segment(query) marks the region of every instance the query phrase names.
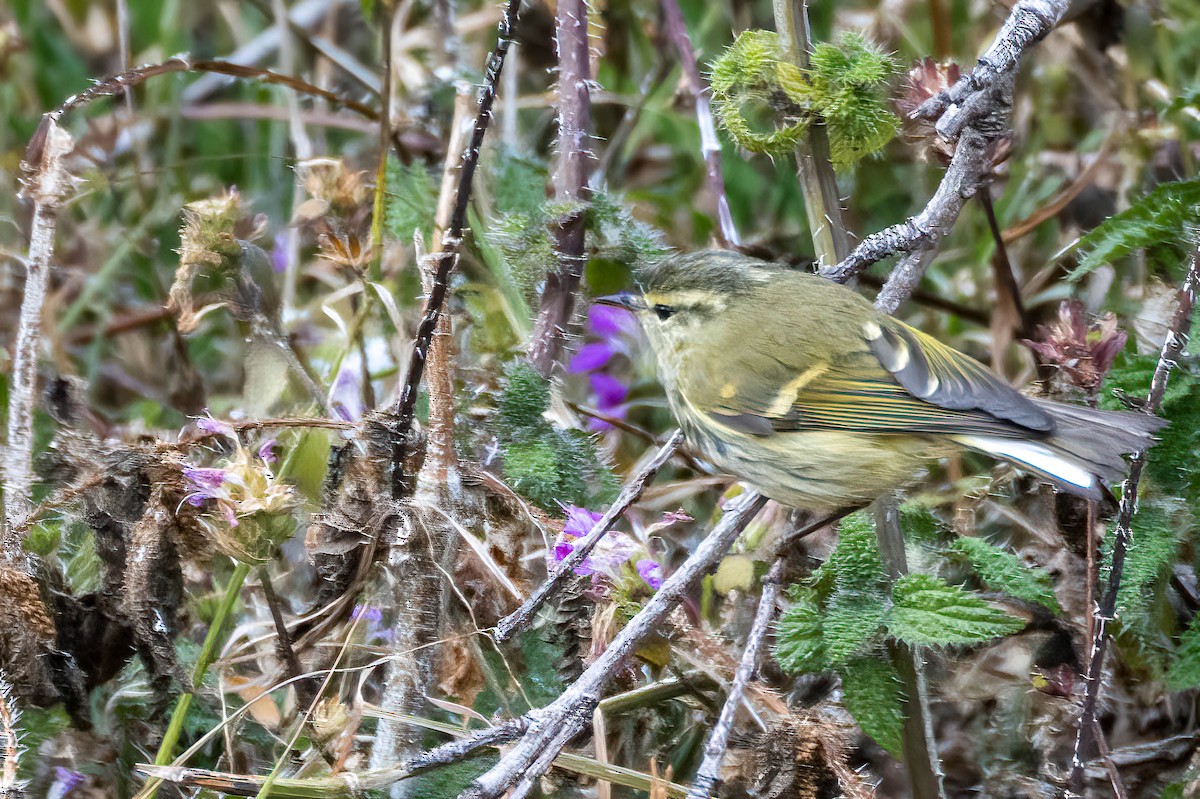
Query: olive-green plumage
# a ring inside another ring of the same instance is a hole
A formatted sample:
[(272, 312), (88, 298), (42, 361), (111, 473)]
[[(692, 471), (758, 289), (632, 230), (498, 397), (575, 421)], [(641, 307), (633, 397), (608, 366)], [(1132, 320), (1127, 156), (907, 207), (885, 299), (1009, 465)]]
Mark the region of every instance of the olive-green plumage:
[(929, 461), (966, 448), (1015, 463), (1082, 497), (1100, 498), (1103, 483), (1118, 480), (1126, 469), (1122, 455), (1147, 448), (1163, 421), (1144, 414), (1099, 411), (1026, 397), (980, 363), (876, 309), (856, 292), (822, 278), (730, 252), (709, 251), (672, 257), (640, 270), (638, 291), (614, 301), (636, 311), (659, 360), (660, 375), (672, 408), (691, 443), (716, 465), (782, 503), (824, 512), (864, 505), (889, 490), (915, 481)]

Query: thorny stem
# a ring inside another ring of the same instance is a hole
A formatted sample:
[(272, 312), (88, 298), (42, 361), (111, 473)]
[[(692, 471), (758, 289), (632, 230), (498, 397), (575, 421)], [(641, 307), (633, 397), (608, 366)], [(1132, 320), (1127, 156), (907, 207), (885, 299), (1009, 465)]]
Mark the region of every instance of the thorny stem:
[(584, 537), (575, 542), (572, 553), (559, 564), (556, 572), (540, 584), (520, 608), (500, 621), (493, 632), (493, 638), (499, 643), (507, 640), (529, 626), (540, 607), (559, 590), (563, 584), (619, 519), (640, 497), (651, 480), (683, 443), (683, 433), (677, 429), (658, 450), (652, 458), (626, 482), (617, 499)]
[(694, 100), (695, 114), (700, 133), (702, 154), (704, 158), (709, 199), (715, 209), (715, 217), (718, 223), (715, 233), (721, 247), (738, 247), (741, 243), (739, 234), (733, 221), (723, 176), (721, 145), (715, 127), (709, 99), (678, 0), (661, 0), (665, 29), (678, 54), (683, 75)]
[(688, 799), (708, 799), (719, 777), (720, 768), (745, 689), (757, 667), (758, 656), (770, 627), (779, 595), (784, 559), (779, 556), (763, 579), (763, 588), (756, 615), (723, 707), (704, 750), (704, 757), (688, 795)]
[(959, 139), (950, 164), (933, 197), (919, 214), (899, 224), (868, 236), (832, 270), (826, 270), (824, 275), (841, 283), (858, 271), (895, 253), (904, 254), (878, 296), (876, 306), (888, 313), (893, 313), (918, 285), (928, 261), (925, 254), (933, 252), (941, 238), (950, 232), (967, 199), (976, 192), (988, 163), (988, 137), (971, 127)]
[(554, 224), (555, 252), (560, 266), (547, 275), (538, 313), (527, 352), (527, 360), (540, 375), (549, 377), (560, 354), (586, 262), (586, 221), (584, 204), (588, 198), (588, 160), (594, 157), (587, 146), (590, 116), (588, 18), (586, 0), (558, 0), (556, 20), (556, 42), (559, 63), (557, 92), (559, 148), (557, 168), (553, 178), (555, 203), (571, 208), (566, 215)]
[(19, 729), (20, 713), (12, 695), (12, 689), (0, 670), (0, 797), (7, 798), (10, 794), (17, 799), (22, 795), (22, 783), (19, 777), (20, 759), (23, 749), (20, 743), (20, 733)]
[[(1095, 624), (1086, 674), (1084, 702), (1073, 755), (1067, 795), (1082, 793), (1086, 761), (1095, 745), (1095, 723), (1102, 683), (1104, 659), (1106, 654), (1108, 626), (1116, 617), (1119, 593), (1127, 551), (1132, 539), (1132, 520), (1136, 507), (1139, 482), (1146, 463), (1145, 451), (1133, 455), (1129, 475), (1124, 485), (1113, 542), (1111, 566), (1107, 585), (1095, 618)], [(1178, 305), (1164, 341), (1144, 409), (1149, 414), (1157, 413), (1165, 393), (1170, 373), (1176, 365), (1188, 342), (1197, 293), (1200, 289), (1200, 250), (1193, 254), (1187, 274), (1178, 295)]]
[(12, 372), (9, 381), (7, 443), (3, 457), (4, 497), (3, 533), (0, 537), (0, 555), (8, 566), (23, 571), (28, 567), (21, 529), (32, 508), (33, 411), (37, 395), (37, 369), (41, 331), (41, 318), (48, 287), (59, 207), (74, 186), (63, 161), (74, 145), (69, 133), (59, 126), (56, 117), (47, 115), (35, 138), (44, 142), (39, 153), (23, 165), (29, 173), (25, 191), (35, 204), (31, 227), (29, 255), (26, 261), (26, 278), (14, 348)]
[(747, 491), (735, 499), (727, 508), (721, 520), (675, 573), (671, 575), (637, 615), (621, 630), (601, 655), (550, 705), (532, 712), (529, 730), (496, 766), (475, 780), (462, 795), (463, 799), (497, 799), (512, 785), (511, 799), (523, 799), (528, 796), (566, 743), (589, 725), (604, 687), (642, 640), (658, 627), (699, 577), (714, 568), (753, 517), (763, 508), (767, 500), (754, 492)]
[(497, 43), (487, 62), (484, 85), (470, 142), (462, 157), (462, 168), (454, 207), (442, 241), (444, 249), (439, 256), (432, 286), (427, 298), (424, 314), (418, 327), (409, 362), (408, 370), (395, 407), (396, 417), (392, 450), (392, 493), (395, 498), (403, 497), (410, 487), (404, 468), (415, 411), (418, 390), (423, 374), (430, 343), (448, 288), (449, 275), (456, 264), (465, 229), (471, 189), (484, 137), (491, 122), (498, 84), (517, 21), (521, 0), (510, 0), (499, 23)]
[[(795, 147), (798, 175), (805, 200), (805, 206), (818, 263), (823, 270), (841, 261), (849, 250), (847, 234), (842, 218), (840, 197), (830, 155), (828, 136), (823, 120), (817, 120), (808, 127), (807, 138), (800, 140)], [(812, 46), (809, 29), (806, 0), (773, 0), (775, 22), (786, 57), (802, 70), (807, 70)]]

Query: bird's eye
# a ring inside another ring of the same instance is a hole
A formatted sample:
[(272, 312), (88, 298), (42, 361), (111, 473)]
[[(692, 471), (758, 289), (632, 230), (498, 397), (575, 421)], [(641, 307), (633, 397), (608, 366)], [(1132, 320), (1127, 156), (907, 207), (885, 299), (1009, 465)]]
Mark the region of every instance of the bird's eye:
[(664, 321), (671, 317), (675, 312), (675, 308), (667, 305), (657, 304), (651, 308), (660, 320)]

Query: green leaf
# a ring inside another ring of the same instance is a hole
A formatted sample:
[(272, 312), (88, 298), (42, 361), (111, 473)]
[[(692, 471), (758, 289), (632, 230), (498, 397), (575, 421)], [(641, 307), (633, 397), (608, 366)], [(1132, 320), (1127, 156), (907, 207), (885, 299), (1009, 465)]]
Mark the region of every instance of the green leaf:
[(1175, 263), (1181, 263), (1186, 241), (1182, 234), (1184, 224), (1200, 215), (1200, 179), (1160, 184), (1128, 209), (1111, 217), (1080, 240), (1078, 248), (1082, 256), (1078, 266), (1067, 276), (1070, 281), (1078, 280), (1102, 265), (1124, 257), (1134, 250), (1164, 245), (1173, 251)]
[(852, 660), (839, 670), (843, 688), (843, 704), (864, 732), (895, 757), (902, 758), (902, 741), (904, 717), (902, 684), (890, 662), (874, 657), (865, 657)]
[(422, 164), (403, 165), (397, 158), (389, 157), (387, 164), (384, 223), (387, 233), (393, 238), (407, 244), (411, 243), (415, 231), (420, 229), (428, 246), (431, 241), (437, 198), (432, 178), (427, 168)]
[(869, 644), (880, 633), (887, 611), (887, 607), (882, 596), (871, 593), (862, 594), (839, 591), (832, 597), (824, 616), (822, 627), (825, 646), (825, 659), (830, 667), (840, 666), (855, 655), (862, 654)]
[(824, 670), (827, 665), (824, 655), (824, 643), (820, 608), (814, 589), (806, 587), (793, 587), (790, 598), (792, 604), (781, 614), (776, 631), (775, 656), (781, 667), (786, 671), (799, 674)]
[(976, 595), (957, 586), (952, 586), (933, 576), (921, 574), (909, 574), (898, 579), (893, 588), (893, 606), (887, 617), (887, 629), (897, 639), (913, 645), (942, 645), (978, 643), (1019, 631), (1025, 626), (1024, 622), (993, 607)]
[(1166, 673), (1166, 683), (1169, 690), (1180, 691), (1200, 687), (1200, 615), (1194, 617), (1188, 627), (1180, 637), (1172, 662)]
[(951, 550), (967, 559), (980, 579), (989, 589), (1002, 592), (1029, 602), (1042, 605), (1057, 614), (1061, 609), (1053, 591), (1053, 583), (1049, 574), (1026, 564), (1016, 555), (979, 538), (964, 537), (956, 540), (951, 546)]

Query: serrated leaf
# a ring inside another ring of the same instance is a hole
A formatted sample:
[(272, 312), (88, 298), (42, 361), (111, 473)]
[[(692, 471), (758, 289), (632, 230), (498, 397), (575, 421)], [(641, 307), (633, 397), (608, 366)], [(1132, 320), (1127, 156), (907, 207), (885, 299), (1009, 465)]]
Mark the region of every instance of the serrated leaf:
[(785, 671), (799, 674), (820, 671), (826, 668), (821, 612), (815, 592), (810, 588), (793, 588), (790, 596), (791, 604), (781, 615), (776, 629), (775, 658)]
[(976, 595), (960, 587), (950, 585), (935, 577), (923, 574), (909, 574), (898, 579), (893, 588), (893, 606), (888, 614), (886, 622), (888, 630), (895, 638), (913, 645), (943, 645), (979, 643), (1016, 632), (1024, 628), (1024, 622), (995, 608)]
[(1181, 234), (1185, 223), (1195, 219), (1200, 208), (1200, 179), (1161, 184), (1137, 201), (1129, 208), (1111, 217), (1080, 240), (1078, 249), (1082, 256), (1078, 265), (1068, 276), (1068, 280), (1075, 281), (1102, 265), (1123, 257), (1134, 250), (1165, 245), (1175, 250), (1181, 260), (1185, 240)]
[(396, 158), (390, 156), (387, 163), (385, 208), (384, 219), (386, 232), (393, 238), (407, 244), (412, 242), (414, 231), (420, 230), (427, 242), (431, 241), (437, 199), (432, 176), (423, 164), (404, 165)]
[(1180, 691), (1200, 687), (1200, 616), (1195, 616), (1187, 628), (1180, 637), (1172, 662), (1166, 673), (1166, 685), (1170, 691)]
[(844, 706), (865, 733), (896, 758), (902, 757), (903, 716), (903, 703), (904, 699), (901, 682), (890, 662), (874, 657), (852, 659), (839, 671), (842, 681)]
[(831, 599), (822, 622), (825, 659), (828, 665), (836, 668), (862, 652), (880, 632), (888, 609), (881, 596), (872, 593), (860, 594), (848, 592), (837, 592)]
[(1062, 611), (1053, 591), (1053, 583), (1049, 574), (1026, 564), (1016, 555), (979, 538), (964, 537), (958, 539), (951, 545), (950, 549), (966, 558), (980, 579), (989, 589), (1005, 593), (1022, 600), (1041, 605), (1056, 613)]

